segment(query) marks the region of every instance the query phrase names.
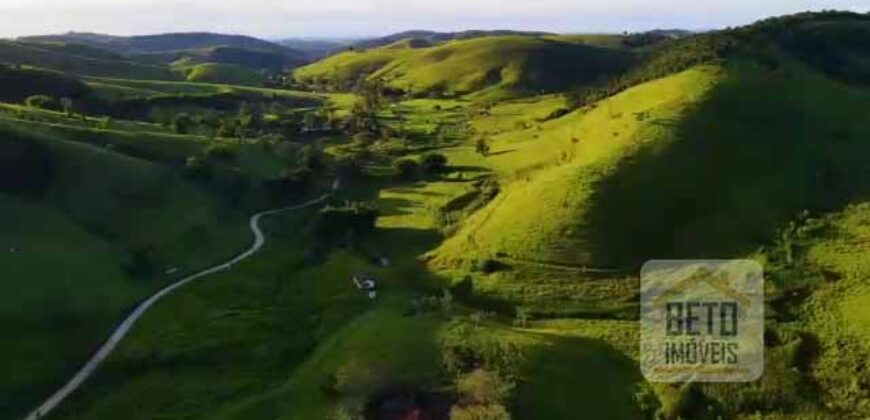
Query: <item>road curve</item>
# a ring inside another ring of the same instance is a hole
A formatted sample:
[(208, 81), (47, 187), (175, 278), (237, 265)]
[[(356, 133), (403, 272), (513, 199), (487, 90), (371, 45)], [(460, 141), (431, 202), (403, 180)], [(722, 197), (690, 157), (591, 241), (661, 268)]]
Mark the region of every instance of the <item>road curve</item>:
[(250, 248), (228, 261), (196, 273), (185, 278), (164, 288), (137, 306), (133, 312), (129, 314), (85, 365), (62, 387), (29, 414), (24, 420), (38, 420), (54, 409), (79, 387), (91, 375), (116, 347), (141, 317), (158, 301), (175, 290), (202, 277), (231, 268), (235, 264), (253, 255), (261, 249), (265, 242), (265, 237), (258, 224), (262, 217), (286, 211), (300, 210), (325, 201), (331, 194), (325, 194), (319, 197), (301, 204), (262, 212), (250, 217), (250, 228), (254, 236), (254, 242)]

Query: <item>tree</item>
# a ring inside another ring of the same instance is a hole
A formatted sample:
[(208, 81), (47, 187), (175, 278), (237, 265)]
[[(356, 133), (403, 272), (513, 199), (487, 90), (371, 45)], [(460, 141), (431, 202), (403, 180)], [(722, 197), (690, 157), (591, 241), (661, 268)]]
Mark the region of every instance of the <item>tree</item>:
[(237, 133), (239, 129), (237, 120), (233, 118), (224, 118), (218, 124), (216, 133), (218, 137), (223, 137), (228, 138), (233, 137), (237, 137)]
[(51, 110), (57, 110), (61, 109), (60, 103), (54, 98), (50, 96), (46, 95), (35, 95), (25, 98), (25, 105), (32, 108), (35, 108)]
[(455, 406), (451, 408), (450, 415), (450, 420), (510, 420), (510, 415), (503, 405), (474, 405), (470, 406)]
[(447, 166), (448, 160), (444, 155), (437, 153), (430, 153), (423, 156), (422, 161), (422, 168), (425, 173), (430, 174), (435, 174), (443, 172)]
[(359, 155), (353, 154), (343, 155), (336, 158), (335, 165), (338, 175), (343, 178), (352, 178), (357, 177), (363, 174), (363, 169), (364, 165), (363, 160)]
[(399, 159), (393, 162), (393, 167), (396, 171), (396, 175), (399, 179), (408, 180), (414, 179), (419, 171), (420, 165), (416, 161), (412, 159), (402, 158), (404, 159)]
[(358, 237), (363, 235), (374, 229), (377, 218), (379, 214), (377, 208), (374, 204), (365, 202), (349, 202), (339, 206), (328, 206), (320, 210), (314, 219), (314, 231), (320, 239), (329, 240), (337, 239), (343, 236), (349, 235), (353, 237)]
[(300, 159), (303, 167), (315, 173), (323, 172), (326, 168), (326, 158), (321, 150), (311, 145), (305, 145), (300, 151)]
[(74, 104), (72, 99), (68, 97), (64, 97), (60, 99), (60, 105), (67, 117), (72, 117), (73, 115), (74, 108)]
[(443, 310), (445, 314), (449, 316), (452, 311), (453, 297), (451, 291), (447, 288), (442, 288), (442, 296), (440, 301)]
[(177, 134), (188, 134), (194, 124), (194, 122), (190, 116), (186, 113), (182, 113), (175, 116), (172, 123), (173, 127), (173, 131)]
[(505, 380), (497, 373), (478, 368), (466, 374), (460, 375), (456, 380), (455, 386), (458, 397), (458, 404), (452, 407), (450, 415), (451, 420), (509, 420), (510, 416), (504, 405), (513, 388), (513, 384)]
[(490, 151), (490, 145), (485, 137), (481, 137), (477, 139), (475, 147), (476, 152), (483, 156), (487, 156)]
[(528, 308), (522, 306), (518, 306), (515, 310), (516, 312), (515, 325), (525, 328), (527, 325), (530, 315)]
[(254, 134), (255, 131), (262, 127), (263, 120), (261, 110), (257, 107), (249, 105), (247, 102), (242, 102), (239, 108), (237, 122), (238, 120), (236, 134), (240, 143), (244, 142), (244, 139)]
[(202, 157), (198, 156), (191, 156), (186, 159), (185, 168), (185, 174), (192, 178), (197, 179), (208, 179), (210, 175), (210, 169), (206, 161)]

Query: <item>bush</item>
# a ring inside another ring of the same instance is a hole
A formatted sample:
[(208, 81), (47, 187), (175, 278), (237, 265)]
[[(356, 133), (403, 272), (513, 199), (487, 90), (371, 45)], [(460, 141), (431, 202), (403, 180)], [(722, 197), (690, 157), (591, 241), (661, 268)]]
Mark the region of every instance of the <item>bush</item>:
[(185, 163), (185, 174), (190, 177), (196, 179), (207, 179), (210, 175), (210, 169), (204, 159), (198, 156), (192, 156), (188, 157)]
[(235, 160), (237, 156), (237, 149), (235, 146), (228, 144), (212, 144), (204, 152), (205, 159), (209, 161), (216, 161), (231, 162)]
[(177, 134), (188, 134), (193, 126), (194, 122), (189, 115), (185, 113), (181, 113), (173, 119), (173, 131)]
[(314, 222), (314, 232), (320, 239), (331, 240), (347, 235), (358, 237), (374, 229), (379, 212), (373, 203), (357, 202), (349, 202), (341, 206), (328, 206), (319, 211)]
[(446, 168), (448, 163), (448, 159), (444, 155), (437, 153), (430, 153), (423, 156), (422, 163), (422, 168), (424, 173), (431, 174), (443, 173)]
[(364, 169), (363, 159), (358, 155), (352, 154), (350, 155), (343, 155), (336, 158), (335, 164), (338, 175), (342, 177), (352, 178), (357, 177), (363, 174), (363, 167)]
[(503, 404), (510, 394), (514, 385), (501, 378), (498, 374), (481, 369), (477, 369), (469, 373), (458, 377), (456, 381), (456, 389), (459, 399), (458, 404), (451, 408), (450, 416), (452, 420), (462, 419), (475, 420), (509, 420), (510, 416)]
[(393, 161), (393, 167), (396, 172), (396, 176), (400, 179), (409, 180), (414, 179), (417, 175), (419, 171), (420, 166), (415, 160), (411, 159), (404, 158)]
[(493, 259), (488, 258), (483, 260), (478, 263), (476, 268), (481, 272), (487, 274), (491, 274), (503, 270), (507, 268), (505, 264)]
[(374, 143), (377, 138), (374, 134), (367, 132), (361, 132), (353, 135), (353, 142), (359, 145), (364, 146), (368, 146)]
[(28, 97), (25, 101), (25, 105), (29, 107), (36, 108), (59, 111), (61, 108), (61, 104), (57, 99), (47, 95), (35, 95)]
[(484, 405), (499, 404), (506, 400), (514, 386), (502, 378), (496, 373), (481, 369), (477, 369), (467, 374), (462, 375), (456, 379), (456, 389), (459, 396), (460, 403), (464, 405)]

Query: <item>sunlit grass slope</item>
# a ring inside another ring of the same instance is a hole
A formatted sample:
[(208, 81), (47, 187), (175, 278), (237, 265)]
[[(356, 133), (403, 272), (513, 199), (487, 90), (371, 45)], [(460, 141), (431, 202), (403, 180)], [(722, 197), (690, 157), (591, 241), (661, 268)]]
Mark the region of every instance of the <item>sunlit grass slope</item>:
[(295, 77), (304, 82), (324, 83), (343, 89), (351, 88), (361, 76), (371, 79), (381, 78), (391, 87), (414, 93), (436, 93), (460, 95), (475, 92), (491, 97), (521, 93), (525, 94), (554, 91), (594, 81), (608, 74), (624, 69), (632, 59), (628, 53), (578, 44), (525, 36), (499, 36), (449, 42), (429, 48), (384, 48), (345, 52), (296, 70)]
[(205, 63), (189, 66), (176, 67), (176, 69), (186, 75), (186, 79), (191, 82), (195, 82), (254, 86), (258, 86), (262, 84), (263, 78), (256, 71), (232, 64), (210, 63)]
[(820, 385), (826, 402), (836, 408), (865, 416), (870, 414), (870, 404), (866, 397), (866, 388), (870, 383), (870, 368), (865, 364), (870, 356), (870, 280), (870, 203), (865, 202), (826, 217), (817, 236), (810, 239), (805, 253), (807, 265), (822, 272), (823, 276), (814, 284), (817, 288), (810, 298), (803, 318), (808, 330), (817, 336), (820, 344), (819, 359), (813, 366), (812, 375)]
[[(496, 259), (515, 267), (475, 280), (482, 290), (494, 289), (513, 298), (536, 301), (551, 293), (548, 284), (557, 283), (575, 296), (596, 297), (612, 302), (611, 289), (596, 291), (582, 289), (570, 272), (525, 273), (529, 263), (563, 269), (606, 268), (628, 273), (648, 258), (726, 257), (745, 255), (767, 240), (800, 210), (825, 211), (867, 192), (858, 156), (870, 148), (865, 142), (868, 93), (860, 88), (848, 88), (794, 66), (785, 76), (744, 63), (732, 63), (719, 68), (703, 67), (635, 87), (593, 106), (532, 128), (493, 136), (492, 153), (484, 162), (501, 174), (503, 193), (469, 219), (431, 255), (433, 266), (463, 271), (486, 259)], [(456, 151), (456, 158), (465, 162), (481, 161), (468, 148)], [(521, 285), (510, 283), (522, 277)]]
[[(433, 265), (445, 267), (473, 266), (477, 261), (490, 258), (500, 258), (515, 263), (567, 264), (572, 266), (595, 265), (588, 253), (579, 223), (587, 212), (595, 181), (614, 168), (615, 162), (634, 153), (645, 144), (651, 144), (668, 136), (668, 130), (657, 122), (675, 119), (693, 102), (699, 100), (712, 83), (720, 77), (719, 69), (709, 67), (690, 71), (637, 87), (599, 104), (594, 109), (580, 110), (561, 118), (518, 131), (512, 131), (492, 137), (492, 153), (484, 162), (498, 173), (504, 185), (502, 193), (488, 205), (465, 221), (457, 233), (445, 241), (434, 253)], [(498, 277), (508, 274), (502, 273), (478, 280), (482, 289), (506, 287)], [(526, 274), (548, 278), (548, 282), (561, 282), (568, 273), (555, 275), (545, 270), (536, 274)]]

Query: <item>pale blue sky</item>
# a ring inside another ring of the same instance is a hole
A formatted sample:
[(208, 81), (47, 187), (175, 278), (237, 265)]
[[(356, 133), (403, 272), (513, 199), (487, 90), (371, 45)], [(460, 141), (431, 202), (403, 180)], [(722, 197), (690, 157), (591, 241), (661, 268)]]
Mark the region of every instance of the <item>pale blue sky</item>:
[(98, 32), (122, 35), (188, 31), (210, 31), (251, 35), (266, 38), (382, 35), (408, 29), (452, 30), (469, 29), (517, 29), (562, 32), (615, 32), (677, 27), (691, 29), (706, 29), (749, 23), (760, 18), (808, 10), (836, 9), (866, 12), (870, 7), (870, 0), (56, 0), (0, 0), (0, 37), (65, 32), (70, 30)]

